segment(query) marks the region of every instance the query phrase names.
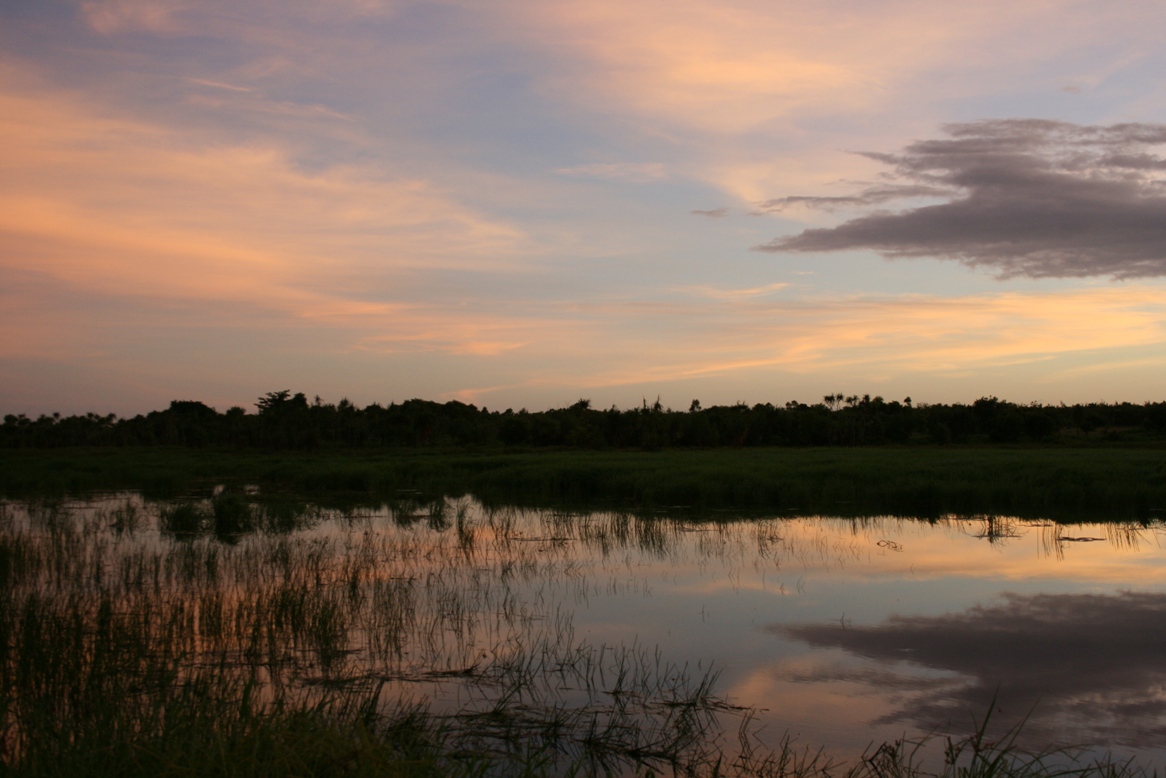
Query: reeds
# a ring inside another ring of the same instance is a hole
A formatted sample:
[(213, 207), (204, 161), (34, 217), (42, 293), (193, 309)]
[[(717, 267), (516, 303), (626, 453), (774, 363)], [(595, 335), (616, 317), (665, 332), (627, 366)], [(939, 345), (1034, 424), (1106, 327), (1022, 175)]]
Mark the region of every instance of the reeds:
[[(260, 749), (271, 759), (309, 733), (322, 742), (312, 745), (356, 770), (367, 748), (403, 769), (445, 773), (493, 769), (492, 765), (570, 765), (601, 773), (637, 765), (699, 765), (707, 761), (705, 733), (721, 727), (718, 715), (731, 709), (711, 693), (715, 673), (692, 674), (642, 647), (596, 647), (574, 640), (569, 618), (541, 590), (562, 578), (569, 559), (555, 544), (516, 538), (505, 513), (495, 512), (473, 529), (467, 506), (401, 504), (381, 514), (346, 514), (314, 533), (244, 532), (267, 524), (262, 506), (235, 492), (213, 498), (155, 505), (124, 497), (86, 508), (57, 502), (7, 508), (0, 543), (0, 679), (3, 765), (37, 774), (98, 769), (82, 764), (94, 754), (120, 750), (121, 758), (167, 773), (158, 759), (188, 760), (195, 749), (214, 749), (235, 761), (240, 748)], [(309, 756), (300, 754), (290, 774), (313, 770)], [(228, 763), (195, 761), (214, 772)], [(336, 739), (357, 722), (345, 747)], [(448, 533), (451, 512), (460, 529)]]

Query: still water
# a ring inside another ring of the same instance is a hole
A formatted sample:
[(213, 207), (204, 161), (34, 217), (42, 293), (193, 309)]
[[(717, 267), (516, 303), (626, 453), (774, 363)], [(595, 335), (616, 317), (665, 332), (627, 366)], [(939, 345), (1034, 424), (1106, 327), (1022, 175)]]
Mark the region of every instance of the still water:
[[(851, 760), (878, 743), (928, 734), (967, 735), (995, 702), (994, 721), (1004, 727), (1024, 722), (1021, 739), (1032, 747), (1077, 744), (1140, 759), (1146, 767), (1166, 764), (1166, 526), (1128, 524), (1064, 525), (999, 517), (948, 517), (935, 521), (886, 516), (864, 518), (745, 516), (724, 513), (642, 516), (486, 508), (469, 498), (394, 503), (341, 510), (301, 505), (275, 510), (253, 490), (236, 502), (246, 505), (246, 531), (216, 533), (213, 494), (190, 500), (183, 532), (174, 531), (175, 506), (124, 493), (56, 503), (2, 503), (5, 532), (36, 536), (66, 521), (87, 527), (95, 566), (117, 572), (148, 559), (214, 558), (215, 574), (174, 581), (193, 604), (224, 588), (238, 599), (258, 601), (280, 576), (261, 572), (301, 558), (321, 590), (336, 586), (342, 645), (317, 667), (299, 666), (298, 680), (380, 678), (389, 681), (386, 694), (425, 702), (439, 711), (454, 711), (490, 694), (470, 681), (493, 664), (543, 644), (539, 672), (575, 650), (633, 650), (667, 672), (715, 673), (715, 693), (730, 706), (754, 710), (753, 734), (773, 748), (785, 738)], [(581, 704), (577, 687), (561, 682), (555, 705)], [(561, 644), (550, 663), (547, 643)]]

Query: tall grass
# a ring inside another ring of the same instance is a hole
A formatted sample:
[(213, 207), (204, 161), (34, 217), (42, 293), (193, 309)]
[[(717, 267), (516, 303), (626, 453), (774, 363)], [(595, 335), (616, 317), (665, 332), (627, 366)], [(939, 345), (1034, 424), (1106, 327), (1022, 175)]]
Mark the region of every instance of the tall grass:
[[(76, 515), (63, 503), (36, 503), (19, 512), (8, 507), (0, 540), (0, 685), (3, 764), (33, 774), (107, 774), (134, 766), (135, 773), (231, 772), (277, 760), (291, 775), (326, 771), (378, 771), (386, 763), (399, 774), (490, 771), (498, 764), (610, 771), (636, 765), (683, 765), (692, 771), (709, 761), (707, 733), (721, 728), (720, 715), (733, 709), (713, 694), (714, 672), (692, 673), (644, 647), (593, 646), (574, 639), (569, 618), (547, 597), (530, 599), (522, 592), (560, 579), (570, 560), (550, 544), (520, 542), (506, 534), (512, 523), (504, 513), (491, 514), (486, 526), (470, 530), (464, 506), (398, 504), (384, 519), (419, 532), (381, 532), (371, 516), (350, 515), (314, 534), (237, 533), (243, 525), (272, 525), (263, 507), (235, 494), (152, 506), (130, 501)], [(420, 534), (444, 528), (447, 512), (459, 514), (462, 532), (435, 534), (452, 542), (418, 542)]]

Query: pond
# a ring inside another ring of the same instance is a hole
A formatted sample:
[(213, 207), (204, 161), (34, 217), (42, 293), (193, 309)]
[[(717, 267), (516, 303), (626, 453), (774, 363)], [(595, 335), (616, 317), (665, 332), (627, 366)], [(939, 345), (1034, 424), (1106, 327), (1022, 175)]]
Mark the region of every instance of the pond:
[[(643, 515), (488, 508), (469, 498), (422, 500), (412, 494), (378, 505), (327, 508), (248, 490), (220, 490), (180, 501), (152, 502), (132, 493), (0, 504), (0, 576), (4, 578), (6, 658), (105, 673), (106, 697), (138, 698), (154, 662), (181, 678), (213, 676), (224, 689), (247, 678), (266, 700), (318, 701), (355, 690), (385, 709), (414, 710), (455, 725), (462, 748), (491, 749), (539, 734), (565, 754), (615, 760), (706, 760), (724, 751), (805, 747), (851, 763), (884, 741), (973, 733), (988, 713), (997, 734), (1019, 725), (1019, 743), (1032, 750), (1076, 744), (1155, 767), (1166, 763), (1166, 557), (1161, 524), (1059, 524), (1002, 517), (870, 518), (793, 517), (677, 512)], [(20, 721), (24, 675), (5, 670), (8, 727)], [(77, 632), (75, 656), (25, 625), (31, 621)], [(77, 695), (69, 680), (44, 669), (35, 694)], [(122, 657), (101, 670), (93, 653)]]

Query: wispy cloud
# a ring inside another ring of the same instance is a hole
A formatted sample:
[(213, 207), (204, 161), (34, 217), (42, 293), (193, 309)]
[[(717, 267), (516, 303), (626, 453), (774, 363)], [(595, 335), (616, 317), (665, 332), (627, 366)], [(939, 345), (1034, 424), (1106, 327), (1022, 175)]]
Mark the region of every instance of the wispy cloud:
[[(750, 289), (683, 288), (686, 297), (663, 301), (631, 300), (617, 303), (551, 302), (499, 309), (490, 316), (471, 319), (448, 318), (439, 324), (447, 330), (463, 327), (489, 342), (521, 343), (507, 369), (507, 392), (521, 386), (572, 392), (583, 388), (618, 391), (622, 387), (666, 387), (676, 382), (731, 379), (733, 387), (771, 376), (859, 376), (890, 372), (910, 384), (928, 378), (965, 375), (969, 371), (1001, 371), (1087, 355), (1096, 360), (1108, 354), (1155, 353), (1166, 343), (1166, 291), (1153, 288), (1087, 289), (1065, 294), (1028, 294), (1006, 293), (949, 297), (914, 295), (797, 299), (769, 297), (780, 285)], [(395, 351), (431, 347), (436, 341), (427, 335), (425, 341), (384, 343)], [(490, 400), (489, 389), (476, 389), (473, 397)], [(438, 313), (429, 313), (436, 326)]]
[(555, 172), (562, 175), (586, 177), (644, 183), (660, 180), (667, 177), (667, 172), (665, 166), (659, 163), (593, 163), (584, 165), (556, 169)]
[(665, 3), (661, 0), (632, 4), (599, 0), (586, 4), (555, 2), (522, 6), (521, 27), (542, 29), (540, 37), (553, 41), (557, 51), (578, 60), (572, 71), (573, 90), (582, 100), (618, 101), (623, 109), (676, 124), (720, 132), (738, 132), (757, 127), (809, 105), (830, 103), (854, 108), (871, 100), (876, 83), (907, 61), (927, 61), (960, 29), (958, 21), (944, 22), (937, 14), (915, 13), (907, 25), (905, 13), (864, 14), (840, 3), (819, 9), (787, 9), (775, 14), (771, 5), (746, 1), (728, 6), (692, 0)]
[(84, 15), (93, 29), (102, 34), (111, 34), (124, 31), (143, 30), (155, 33), (173, 32), (177, 27), (176, 15), (184, 9), (185, 3), (168, 0), (91, 0), (81, 4)]
[(802, 206), (822, 209), (828, 211), (848, 207), (862, 207), (911, 198), (929, 198), (950, 196), (956, 192), (950, 187), (916, 184), (880, 184), (865, 188), (856, 194), (839, 196), (789, 196), (767, 200), (759, 204), (759, 208), (763, 211), (779, 213), (791, 207)]
[(243, 87), (218, 81), (198, 78), (187, 78), (189, 82), (203, 86), (237, 92), (250, 92), (254, 91), (251, 87)]
[[(770, 300), (762, 295), (705, 295), (710, 299), (655, 304), (630, 303), (589, 312), (585, 307), (576, 314), (585, 320), (595, 316), (613, 323), (623, 332), (622, 343), (603, 341), (609, 361), (623, 364), (588, 377), (589, 385), (616, 385), (681, 380), (698, 376), (741, 375), (760, 370), (805, 374), (843, 371), (858, 375), (874, 369), (905, 375), (944, 375), (1038, 363), (1073, 354), (1166, 345), (1166, 291), (1151, 287), (1124, 287), (1037, 294), (1004, 293), (947, 297), (920, 295), (835, 297)], [(665, 337), (635, 336), (645, 329), (636, 323), (640, 319), (667, 323)]]
[(741, 300), (765, 296), (789, 288), (790, 284), (781, 282), (756, 287), (736, 289), (712, 287), (707, 285), (684, 287), (678, 290), (698, 296), (716, 300)]
[(522, 234), (513, 227), (483, 217), (425, 180), (395, 176), (389, 171), (340, 165), (306, 172), (282, 145), (257, 143), (225, 145), (139, 121), (99, 116), (71, 98), (0, 91), (0, 135), (6, 148), (0, 194), (6, 206), (0, 212), (8, 233), (39, 234), (47, 240), (64, 240), (101, 245), (109, 241), (194, 254), (221, 242), (224, 257), (236, 266), (246, 256), (264, 256), (284, 271), (298, 262), (324, 259), (343, 246), (346, 257), (376, 252), (380, 264), (480, 263), (492, 257), (505, 263), (524, 252)]
[(711, 218), (725, 218), (728, 214), (728, 209), (724, 207), (719, 207), (719, 208), (707, 210), (695, 209), (690, 211), (691, 214), (703, 216)]
[[(855, 137), (900, 139), (907, 128), (936, 121), (936, 106), (1002, 93), (1034, 95), (1051, 89), (1047, 74), (1033, 64), (1084, 74), (1110, 55), (1122, 60), (1130, 49), (1157, 50), (1152, 30), (1166, 20), (1166, 10), (1141, 4), (1122, 7), (1058, 0), (1032, 4), (992, 0), (956, 8), (913, 0), (882, 0), (861, 4), (833, 0), (800, 7), (754, 0), (714, 3), (707, 0), (646, 0), (634, 3), (604, 0), (590, 2), (501, 0), (491, 6), (509, 36), (523, 47), (538, 47), (547, 65), (537, 76), (543, 90), (618, 122), (623, 130), (688, 148), (680, 164), (688, 177), (700, 177), (747, 203), (768, 198), (777, 186), (800, 185), (806, 195), (828, 180), (853, 174), (853, 163), (837, 163), (838, 148), (853, 148)], [(808, 157), (835, 155), (834, 170), (815, 172), (801, 168)]]
[(949, 195), (947, 203), (917, 207), (898, 212), (873, 212), (831, 228), (812, 229), (756, 247), (770, 252), (816, 252), (871, 249), (890, 257), (935, 257), (956, 259), (970, 266), (987, 268), (1001, 276), (1062, 277), (1111, 276), (1115, 278), (1166, 276), (1166, 160), (1159, 151), (1166, 142), (1166, 125), (1144, 124), (1089, 126), (1023, 118), (948, 125), (947, 138), (914, 142), (899, 153), (869, 155), (890, 166), (903, 184), (872, 187), (846, 198), (785, 197), (769, 202), (782, 206), (796, 202), (809, 205), (873, 205), (907, 197)]
[[(375, 327), (412, 330), (411, 307), (396, 301), (406, 290), (369, 300), (364, 290), (372, 278), (381, 285), (411, 269), (472, 268), (477, 272), (520, 266), (530, 249), (521, 231), (481, 215), (426, 181), (340, 166), (306, 172), (279, 145), (212, 146), (165, 127), (91, 113), (84, 104), (64, 95), (24, 94), (0, 88), (0, 172), (0, 269), (9, 274), (33, 274), (92, 294), (150, 302), (235, 303), (291, 317), (325, 322), (377, 320)], [(481, 335), (466, 335), (464, 349), (481, 351)]]

